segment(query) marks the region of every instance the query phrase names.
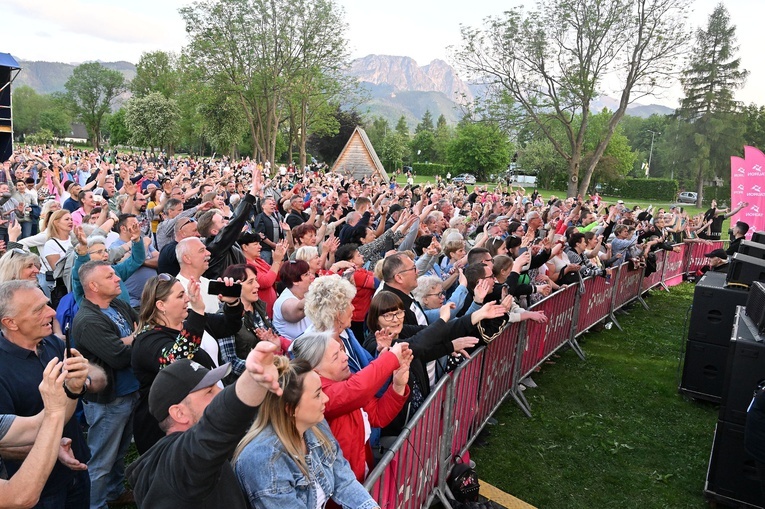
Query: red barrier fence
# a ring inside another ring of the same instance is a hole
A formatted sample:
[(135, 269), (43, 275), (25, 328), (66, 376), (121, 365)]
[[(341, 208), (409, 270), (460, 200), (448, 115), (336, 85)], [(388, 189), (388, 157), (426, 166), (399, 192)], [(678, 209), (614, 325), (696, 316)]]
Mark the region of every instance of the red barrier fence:
[(664, 273), (661, 278), (666, 286), (675, 286), (682, 283), (685, 272), (686, 264), (686, 254), (688, 250), (688, 244), (680, 244), (675, 248), (679, 247), (679, 251), (674, 251), (666, 252), (665, 257)]
[(427, 399), (427, 403), (420, 407), (391, 448), (381, 460), (367, 480), (367, 488), (383, 509), (417, 509), (428, 506), (437, 492), (439, 481), (439, 466), (446, 466), (440, 457), (444, 435), (442, 431), (445, 425), (443, 408), (450, 407), (454, 400), (450, 378), (444, 377)]
[(615, 279), (615, 286), (613, 292), (613, 302), (611, 310), (612, 312), (619, 309), (627, 303), (635, 299), (641, 293), (643, 274), (642, 269), (636, 270), (630, 269), (627, 263), (620, 265)]
[(694, 273), (709, 263), (709, 259), (703, 255), (714, 250), (724, 248), (723, 242), (714, 242), (710, 244), (702, 242), (691, 243), (686, 255), (685, 270), (686, 273)]
[(534, 305), (529, 310), (544, 312), (549, 320), (545, 323), (526, 321), (527, 341), (521, 359), (521, 379), (526, 377), (538, 366), (571, 338), (571, 328), (574, 321), (575, 302), (578, 289), (578, 285), (572, 285), (565, 289), (553, 294)]
[(446, 478), (457, 456), (462, 456), (491, 415), (508, 395), (512, 395), (529, 416), (530, 411), (519, 389), (519, 382), (567, 342), (582, 356), (572, 333), (579, 335), (607, 316), (613, 320), (613, 313), (648, 289), (662, 283), (677, 284), (685, 272), (693, 272), (707, 263), (704, 253), (723, 247), (723, 243), (683, 245), (680, 252), (657, 252), (657, 272), (643, 279), (643, 270), (630, 270), (626, 263), (615, 271), (609, 285), (603, 277), (587, 278), (583, 283), (584, 293), (579, 293), (580, 285), (574, 285), (552, 295), (533, 306), (532, 310), (545, 312), (549, 322), (542, 324), (529, 321), (509, 325), (492, 343), (478, 351), (449, 376), (443, 377), (430, 395), (368, 477), (365, 485), (383, 509), (411, 509), (427, 507), (437, 495), (446, 507)]
[[(576, 329), (577, 335), (580, 335), (608, 315), (612, 302), (614, 285), (603, 277), (589, 277), (583, 281), (585, 290), (580, 299), (577, 325)], [(616, 270), (610, 278), (615, 280), (616, 274)]]
[(661, 284), (665, 261), (666, 251), (655, 251), (655, 261), (656, 271), (643, 278), (642, 285), (642, 290), (646, 291), (660, 284)]

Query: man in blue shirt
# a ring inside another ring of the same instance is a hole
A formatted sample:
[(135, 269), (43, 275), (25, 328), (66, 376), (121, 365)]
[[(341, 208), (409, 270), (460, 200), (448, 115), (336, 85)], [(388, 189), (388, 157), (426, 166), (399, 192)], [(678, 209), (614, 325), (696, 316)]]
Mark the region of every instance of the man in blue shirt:
[(83, 354), (91, 363), (102, 367), (107, 374), (108, 383), (104, 391), (96, 395), (87, 395), (83, 401), (85, 414), (89, 425), (88, 440), (91, 456), (88, 466), (91, 483), (91, 508), (100, 509), (105, 506), (107, 501), (123, 500), (131, 494), (125, 494), (124, 483), (125, 458), (132, 436), (133, 413), (138, 401), (139, 384), (130, 367), (131, 351), (137, 319), (137, 315), (127, 303), (118, 298), (121, 294), (120, 279), (108, 262), (89, 261), (77, 271), (85, 294), (73, 322), (72, 335)]

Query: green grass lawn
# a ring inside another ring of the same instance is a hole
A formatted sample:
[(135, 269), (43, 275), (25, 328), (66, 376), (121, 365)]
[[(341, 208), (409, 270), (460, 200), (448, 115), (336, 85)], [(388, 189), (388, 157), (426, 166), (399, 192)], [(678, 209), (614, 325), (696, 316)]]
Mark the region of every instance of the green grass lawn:
[(510, 399), (494, 414), (500, 425), (490, 427), (489, 446), (471, 450), (480, 478), (507, 492), (540, 508), (706, 508), (702, 493), (718, 410), (717, 406), (688, 399), (678, 394), (679, 376), (677, 369), (683, 338), (685, 317), (693, 298), (694, 286), (684, 284), (667, 292), (654, 290), (648, 300), (650, 311), (634, 305), (629, 316), (618, 316), (624, 332), (615, 328), (585, 335), (581, 343), (588, 360), (582, 361), (570, 350), (533, 377), (539, 388), (525, 390), (534, 417), (526, 418)]

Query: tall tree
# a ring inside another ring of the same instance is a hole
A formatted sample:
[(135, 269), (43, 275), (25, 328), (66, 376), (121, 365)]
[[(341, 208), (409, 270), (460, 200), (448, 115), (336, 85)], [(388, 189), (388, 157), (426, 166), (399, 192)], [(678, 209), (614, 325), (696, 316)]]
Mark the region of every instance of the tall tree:
[(428, 131), (433, 132), (434, 128), (432, 116), (428, 108), (426, 110), (422, 118), (420, 124), (419, 122), (415, 129), (415, 135), (423, 131)]
[(718, 4), (710, 16), (706, 28), (697, 30), (693, 48), (681, 80), (685, 93), (678, 114), (693, 125), (694, 156), (692, 162), (696, 172), (697, 206), (701, 206), (704, 179), (715, 175), (726, 176), (727, 161), (729, 156), (740, 151), (745, 127), (736, 117), (742, 106), (734, 99), (734, 91), (744, 85), (748, 72), (740, 68), (740, 59), (735, 56), (737, 52), (735, 26), (731, 25), (729, 13), (723, 4)]
[(407, 140), (409, 139), (410, 133), (408, 125), (406, 119), (403, 114), (399, 119), (397, 123), (395, 128), (396, 132), (402, 136)]
[(176, 68), (175, 58), (172, 54), (162, 51), (155, 51), (142, 54), (136, 68), (136, 75), (130, 83), (130, 89), (134, 96), (141, 97), (145, 96), (152, 92), (157, 92), (168, 98), (173, 98), (179, 83), (178, 74)]
[(135, 144), (142, 146), (148, 146), (152, 149), (157, 148), (169, 147), (176, 138), (180, 111), (175, 100), (166, 98), (158, 92), (153, 92), (144, 97), (133, 98), (126, 103), (125, 122), (132, 135), (132, 139)]
[[(277, 138), (283, 123), (291, 118), (298, 125), (289, 126), (294, 136), (299, 131), (304, 138), (307, 134), (311, 101), (322, 95), (327, 99), (326, 91), (335, 89), (326, 83), (345, 64), (346, 44), (341, 11), (332, 0), (202, 0), (180, 10), (191, 42), (185, 51), (200, 70), (200, 75), (206, 84), (218, 90), (235, 96), (245, 115), (258, 156), (274, 161)], [(300, 106), (290, 115), (290, 103), (294, 106), (296, 97)]]
[(456, 128), (455, 136), (449, 147), (449, 162), (456, 168), (460, 168), (475, 174), (478, 180), (486, 180), (489, 174), (497, 172), (506, 167), (510, 160), (510, 143), (507, 136), (499, 127), (497, 123), (490, 121), (474, 121), (465, 116)]
[[(670, 82), (666, 78), (671, 75), (688, 39), (684, 23), (689, 0), (542, 0), (537, 10), (528, 12), (518, 7), (501, 16), (488, 18), (484, 29), (462, 27), (463, 44), (454, 54), (458, 63), (472, 79), (488, 84), (498, 102), (512, 98), (521, 123), (533, 123), (546, 135), (568, 166), (567, 195), (584, 194), (594, 171), (628, 105), (633, 101)], [(583, 165), (583, 152), (593, 100), (604, 92), (604, 80), (616, 75), (621, 83), (618, 107), (611, 115), (605, 132), (588, 162)], [(565, 140), (562, 144), (554, 135), (556, 124), (565, 130)]]
[(93, 140), (94, 148), (99, 149), (101, 141), (101, 125), (105, 114), (109, 112), (114, 99), (125, 90), (125, 81), (123, 75), (115, 70), (111, 70), (96, 62), (80, 64), (74, 69), (72, 74), (65, 84), (68, 98), (71, 104), (72, 109), (77, 117), (86, 127)]

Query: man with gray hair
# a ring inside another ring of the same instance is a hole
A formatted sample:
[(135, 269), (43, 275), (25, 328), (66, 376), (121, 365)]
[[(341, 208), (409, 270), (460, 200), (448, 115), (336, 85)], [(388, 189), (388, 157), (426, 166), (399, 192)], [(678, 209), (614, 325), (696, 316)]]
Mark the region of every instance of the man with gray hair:
[[(38, 388), (46, 366), (54, 358), (65, 359), (64, 343), (53, 335), (52, 326), (55, 311), (48, 306), (48, 299), (34, 282), (17, 280), (0, 283), (0, 374), (0, 414), (10, 414), (25, 417), (35, 416), (45, 408)], [(71, 418), (64, 426), (62, 445), (59, 456), (60, 460), (54, 467), (40, 497), (40, 506), (47, 507), (87, 508), (89, 503), (90, 481), (84, 464), (90, 456), (77, 419)], [(90, 365), (76, 350), (72, 349), (72, 356), (65, 361), (66, 376), (64, 390), (70, 398), (75, 399), (87, 392), (97, 392), (105, 386), (107, 380), (102, 370)], [(28, 449), (22, 450), (3, 450), (4, 463), (11, 477), (21, 468), (21, 461), (26, 457)], [(86, 377), (80, 376), (83, 369), (87, 371)]]
[(125, 459), (132, 437), (133, 414), (138, 401), (139, 384), (130, 366), (132, 347), (138, 317), (129, 304), (118, 298), (121, 292), (120, 279), (110, 264), (104, 261), (90, 261), (80, 267), (78, 273), (85, 294), (73, 322), (72, 334), (85, 357), (93, 364), (100, 366), (107, 374), (108, 383), (104, 391), (96, 395), (86, 395), (83, 402), (85, 415), (90, 426), (87, 438), (91, 453), (88, 469), (91, 482), (91, 509), (101, 509), (109, 501), (128, 502), (132, 500), (132, 493), (124, 490)]
[(544, 225), (540, 215), (538, 211), (531, 211), (526, 214), (527, 232), (528, 235), (534, 238), (538, 237), (540, 232), (540, 228)]

